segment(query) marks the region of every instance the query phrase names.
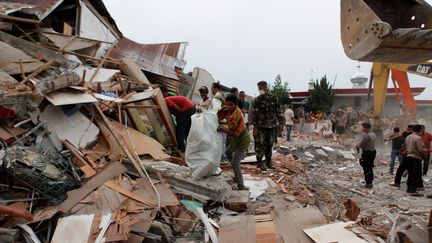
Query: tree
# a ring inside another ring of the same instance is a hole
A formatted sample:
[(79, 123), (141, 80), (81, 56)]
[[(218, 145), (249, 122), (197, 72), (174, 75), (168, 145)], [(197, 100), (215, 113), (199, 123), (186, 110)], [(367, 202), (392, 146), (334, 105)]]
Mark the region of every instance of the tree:
[(290, 90), (288, 86), (288, 82), (282, 82), (282, 79), (280, 74), (278, 74), (275, 78), (274, 84), (272, 85), (271, 85), (270, 89), (271, 93), (277, 96), (281, 105), (285, 105), (290, 104), (289, 93)]
[(334, 94), (333, 88), (327, 80), (326, 76), (324, 75), (319, 82), (317, 79), (316, 81), (307, 102), (306, 107), (310, 110), (311, 110), (315, 113), (319, 112), (320, 111), (325, 112), (329, 112), (334, 102), (335, 92)]

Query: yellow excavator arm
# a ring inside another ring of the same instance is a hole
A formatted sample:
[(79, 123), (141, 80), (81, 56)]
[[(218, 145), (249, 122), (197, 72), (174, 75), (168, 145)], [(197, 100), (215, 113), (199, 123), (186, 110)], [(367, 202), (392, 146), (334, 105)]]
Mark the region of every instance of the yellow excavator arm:
[(423, 0), (341, 0), (341, 37), (344, 50), (347, 56), (354, 60), (383, 63), (421, 63), (426, 62), (432, 59), (432, 8), (428, 3)]
[(341, 0), (341, 37), (345, 55), (354, 60), (373, 62), (372, 73), (374, 88), (374, 118), (380, 119), (384, 107), (389, 79), (391, 77), (395, 86), (401, 93), (410, 114), (415, 116), (416, 104), (410, 89), (407, 73), (432, 78), (432, 63), (428, 63), (432, 58), (432, 7), (423, 0)]

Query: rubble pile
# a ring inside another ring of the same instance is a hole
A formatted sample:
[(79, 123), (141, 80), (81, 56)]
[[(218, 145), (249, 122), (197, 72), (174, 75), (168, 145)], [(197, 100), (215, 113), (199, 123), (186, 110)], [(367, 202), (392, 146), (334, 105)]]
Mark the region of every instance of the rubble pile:
[[(371, 189), (364, 188), (363, 172), (358, 162), (358, 155), (354, 148), (355, 143), (340, 142), (342, 138), (334, 139), (323, 138), (319, 135), (311, 134), (296, 133), (292, 142), (281, 142), (274, 153), (275, 171), (270, 171), (263, 174), (249, 165), (243, 163), (243, 169), (253, 176), (255, 181), (266, 180), (269, 188), (255, 200), (249, 208), (249, 214), (265, 214), (272, 215), (272, 221), (276, 224), (276, 228), (292, 223), (277, 220), (279, 215), (285, 215), (303, 209), (307, 215), (319, 215), (320, 224), (309, 218), (306, 222), (314, 222), (313, 226), (325, 225), (331, 230), (339, 229), (341, 221), (346, 223), (342, 228), (353, 233), (351, 240), (362, 242), (395, 242), (395, 235), (404, 236), (404, 242), (425, 242), (428, 237), (428, 226), (432, 203), (428, 198), (413, 198), (406, 194), (403, 188), (399, 189), (389, 186), (393, 179), (388, 173), (388, 164), (389, 154), (388, 149), (380, 149), (375, 167), (375, 187)], [(298, 229), (285, 228), (287, 235), (299, 234), (297, 239), (310, 242), (309, 238), (305, 237), (304, 233), (310, 236), (307, 224)], [(430, 184), (430, 177), (424, 178), (426, 189)], [(321, 232), (320, 237), (328, 237), (329, 233)], [(350, 140), (355, 138), (345, 135), (344, 140)], [(328, 240), (342, 239), (336, 235)], [(296, 224), (304, 219), (291, 220)], [(284, 239), (284, 233), (279, 234)]]
[[(188, 234), (201, 240), (208, 218), (204, 214), (196, 215), (198, 210), (189, 210), (180, 203), (180, 199), (200, 201), (203, 207), (210, 202), (224, 202), (231, 193), (231, 187), (222, 179), (217, 177), (195, 183), (188, 168), (180, 165), (185, 164), (182, 153), (177, 151), (174, 124), (161, 92), (157, 87), (163, 84), (176, 91), (184, 81), (182, 72), (185, 43), (144, 45), (123, 37), (101, 1), (35, 1), (31, 3), (0, 1), (0, 49), (1, 53), (0, 78), (0, 133), (1, 143), (0, 158), (1, 172), (0, 203), (16, 213), (2, 212), (12, 216), (1, 219), (0, 242), (141, 242), (145, 239), (165, 242)], [(81, 11), (81, 21), (75, 22), (77, 11)], [(88, 21), (93, 18), (93, 23), (101, 26), (89, 25)]]
[(0, 242), (144, 242), (232, 242), (240, 240), (244, 242), (319, 242), (330, 235), (336, 237), (325, 242), (381, 242), (403, 236), (415, 242), (421, 242), (429, 215), (431, 204), (425, 197), (417, 201), (387, 186), (386, 163), (377, 164), (378, 184), (372, 191), (361, 188), (362, 175), (353, 146), (355, 139), (350, 133), (340, 136), (320, 131), (311, 134), (295, 133), (290, 143), (281, 143), (274, 152), (273, 158), (276, 169), (265, 172), (257, 170), (253, 153), (241, 163), (247, 191), (232, 190), (230, 183), (233, 177), (230, 165), (222, 165), (216, 174), (201, 180), (194, 180), (181, 152), (177, 150), (174, 123), (159, 87), (162, 83), (177, 94), (180, 86), (195, 87), (185, 80), (183, 72), (185, 43), (140, 44), (123, 36), (101, 1), (37, 0), (33, 1), (0, 1), (0, 174), (0, 207), (3, 211), (0, 223)]

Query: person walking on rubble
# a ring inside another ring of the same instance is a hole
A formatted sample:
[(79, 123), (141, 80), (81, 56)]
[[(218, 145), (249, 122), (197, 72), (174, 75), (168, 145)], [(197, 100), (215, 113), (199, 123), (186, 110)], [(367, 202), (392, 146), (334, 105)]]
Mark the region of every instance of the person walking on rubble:
[(191, 125), (191, 117), (196, 111), (195, 104), (191, 100), (186, 97), (182, 96), (168, 96), (168, 92), (162, 92), (165, 98), (166, 103), (171, 113), (175, 116), (176, 120), (176, 133), (177, 147), (182, 153), (186, 148), (186, 141), (189, 134), (190, 129)]
[(413, 128), (414, 132), (406, 138), (407, 154), (406, 160), (407, 160), (408, 171), (407, 188), (407, 192), (411, 196), (422, 196), (417, 191), (423, 189), (422, 172), (422, 168), (421, 164), (422, 160), (426, 155), (427, 151), (424, 147), (421, 135), (422, 131), (422, 126), (417, 124)]
[(331, 123), (331, 129), (334, 134), (336, 131), (337, 117), (334, 113), (330, 113), (329, 118), (329, 119)]
[(404, 140), (401, 147), (400, 152), (400, 159), (401, 159), (398, 167), (396, 173), (395, 177), (394, 182), (389, 185), (391, 186), (400, 188), (401, 182), (403, 175), (407, 169), (408, 168), (406, 158), (407, 154), (406, 143), (405, 141), (407, 137), (411, 134), (412, 134), (414, 125), (408, 125), (407, 129), (406, 131), (402, 133)]
[[(261, 81), (257, 84), (260, 95), (254, 99), (252, 118), (252, 123), (254, 127), (253, 131), (255, 139), (256, 155), (258, 166), (261, 170), (274, 169), (272, 162), (272, 151), (273, 145), (276, 141), (276, 131), (278, 126), (283, 125), (283, 116), (278, 98), (269, 92), (267, 82)], [(262, 160), (265, 155), (266, 159), (266, 164), (264, 164)]]
[(303, 106), (302, 106), (299, 111), (298, 113), (299, 125), (299, 131), (302, 132), (303, 132), (304, 128), (305, 116), (305, 111)]
[(431, 157), (430, 155), (432, 151), (431, 148), (432, 136), (430, 133), (426, 132), (425, 127), (424, 125), (420, 125), (422, 126), (422, 138), (424, 147), (427, 151), (427, 153), (423, 161), (423, 175), (427, 175), (428, 169), (429, 169), (430, 157)]
[(389, 167), (390, 167), (389, 170), (390, 175), (393, 175), (396, 159), (397, 157), (400, 165), (402, 159), (400, 153), (403, 143), (405, 139), (400, 132), (400, 128), (396, 127), (393, 129), (393, 133), (385, 140), (388, 141), (392, 141), (391, 159)]
[(226, 98), (224, 106), (217, 114), (219, 120), (226, 120), (223, 125), (219, 125), (218, 131), (226, 134), (231, 138), (230, 143), (227, 148), (225, 152), (226, 155), (233, 168), (238, 191), (239, 190), (247, 190), (248, 188), (244, 186), (241, 169), (240, 166), (240, 162), (243, 158), (248, 148), (251, 141), (250, 135), (247, 130), (242, 111), (237, 104), (238, 99), (234, 94), (229, 94)]
[(376, 136), (371, 130), (371, 123), (363, 123), (362, 125), (363, 129), (363, 133), (361, 141), (356, 145), (356, 149), (359, 151), (361, 148), (362, 152), (360, 162), (360, 164), (363, 168), (366, 185), (366, 188), (373, 188), (373, 182), (374, 176), (373, 172), (374, 162), (376, 155), (376, 151), (375, 146)]
[(345, 111), (340, 110), (339, 115), (337, 121), (337, 133), (340, 135), (344, 134), (345, 132), (346, 127), (347, 123), (347, 116)]
[(294, 123), (294, 113), (292, 109), (288, 106), (285, 111), (284, 113), (285, 123), (287, 130), (287, 141), (290, 141), (291, 139), (291, 133)]

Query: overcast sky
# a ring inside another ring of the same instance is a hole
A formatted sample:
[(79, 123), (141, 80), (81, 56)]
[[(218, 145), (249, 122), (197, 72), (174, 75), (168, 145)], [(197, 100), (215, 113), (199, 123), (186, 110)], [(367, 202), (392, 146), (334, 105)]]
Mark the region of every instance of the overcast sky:
[[(332, 82), (336, 79), (335, 88), (351, 87), (350, 77), (356, 72), (357, 62), (349, 59), (344, 54), (340, 38), (340, 0), (314, 0), (304, 1), (282, 0), (131, 0), (124, 1), (113, 0), (103, 0), (123, 34), (129, 38), (141, 43), (153, 43), (187, 41), (189, 45), (186, 50), (186, 73), (197, 66), (205, 69), (223, 84), (230, 87), (235, 86), (251, 95), (256, 95), (256, 83), (261, 80), (273, 83), (275, 76), (280, 73), (284, 81), (288, 82), (292, 91), (303, 91), (307, 89), (307, 83), (313, 74), (314, 79), (321, 78), (324, 74)], [(428, 87), (424, 93), (415, 99), (432, 99), (432, 80), (410, 75), (412, 86)], [(363, 72), (369, 77), (371, 63), (361, 63)]]

